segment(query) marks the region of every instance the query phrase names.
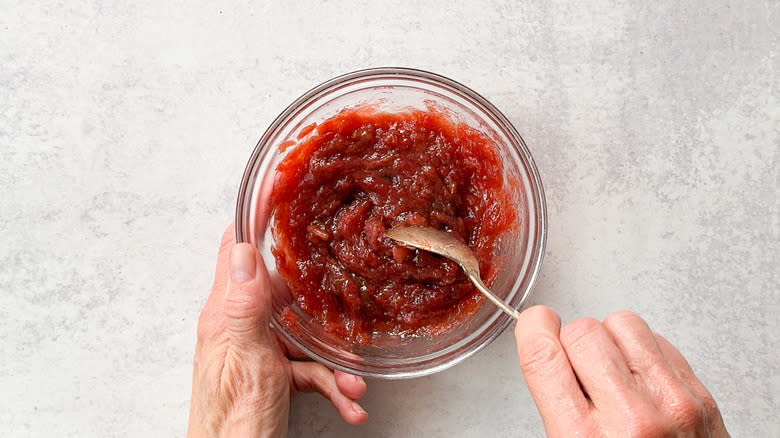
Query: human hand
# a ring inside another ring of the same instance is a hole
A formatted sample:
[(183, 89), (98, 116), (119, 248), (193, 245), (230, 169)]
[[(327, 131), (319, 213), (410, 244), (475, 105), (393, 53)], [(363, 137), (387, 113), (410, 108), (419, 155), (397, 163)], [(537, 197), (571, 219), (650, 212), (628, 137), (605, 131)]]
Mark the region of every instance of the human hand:
[(268, 273), (256, 248), (247, 243), (235, 244), (233, 227), (229, 226), (223, 236), (220, 247), (215, 278), (211, 293), (200, 315), (198, 326), (198, 337), (194, 359), (193, 384), (188, 432), (188, 437), (286, 437), (290, 398), (297, 391), (318, 392), (330, 400), (343, 418), (350, 424), (362, 424), (368, 415), (355, 401), (365, 393), (366, 385), (362, 378), (330, 369), (315, 362), (295, 360), (305, 358), (300, 352), (280, 341), (269, 325), (271, 314), (271, 299)]
[(607, 317), (603, 323), (591, 318), (578, 319), (561, 329), (561, 320), (555, 312), (545, 306), (534, 306), (522, 312), (515, 328), (519, 362), (531, 394), (541, 415), (549, 437), (598, 437), (605, 436), (628, 437), (729, 437), (712, 396), (697, 378), (681, 353), (665, 339), (652, 331), (640, 317), (630, 312), (618, 312)]

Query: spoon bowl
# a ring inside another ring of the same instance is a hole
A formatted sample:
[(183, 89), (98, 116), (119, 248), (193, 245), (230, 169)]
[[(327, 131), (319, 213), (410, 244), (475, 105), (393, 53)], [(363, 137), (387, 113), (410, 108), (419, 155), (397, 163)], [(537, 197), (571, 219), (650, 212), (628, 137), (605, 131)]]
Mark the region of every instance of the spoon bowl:
[(503, 311), (516, 320), (519, 316), (519, 312), (508, 305), (488, 288), (481, 279), (479, 269), (479, 263), (476, 257), (469, 247), (450, 233), (428, 227), (418, 226), (398, 226), (389, 230), (384, 234), (388, 237), (405, 245), (438, 254), (455, 262), (459, 265), (478, 290)]

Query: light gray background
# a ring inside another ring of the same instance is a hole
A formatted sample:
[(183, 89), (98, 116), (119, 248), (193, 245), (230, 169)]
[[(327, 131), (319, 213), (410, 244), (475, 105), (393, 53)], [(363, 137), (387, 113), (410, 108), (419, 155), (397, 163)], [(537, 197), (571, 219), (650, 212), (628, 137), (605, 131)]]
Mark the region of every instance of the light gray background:
[[(618, 309), (633, 309), (680, 348), (719, 403), (733, 436), (779, 436), (778, 317), (779, 161), (777, 79), (778, 3), (774, 1), (504, 1), (459, 7), (453, 1), (331, 2), (82, 1), (0, 0), (0, 394), (0, 436), (184, 436), (186, 422), (196, 319), (210, 286), (219, 236), (230, 219), (243, 166), (261, 133), (283, 108), (305, 90), (333, 76), (362, 67), (396, 65), (429, 69), (463, 82), (493, 101), (515, 124), (534, 153), (547, 190), (550, 229), (546, 258), (534, 300), (555, 307), (567, 322), (584, 315), (601, 318)], [(542, 426), (517, 366), (512, 338), (508, 332), (483, 352), (453, 369), (431, 377), (401, 382), (371, 381), (364, 405), (371, 416), (364, 427), (345, 426), (328, 403), (315, 396), (296, 397), (291, 413), (290, 436), (355, 437), (450, 437), (543, 436)]]

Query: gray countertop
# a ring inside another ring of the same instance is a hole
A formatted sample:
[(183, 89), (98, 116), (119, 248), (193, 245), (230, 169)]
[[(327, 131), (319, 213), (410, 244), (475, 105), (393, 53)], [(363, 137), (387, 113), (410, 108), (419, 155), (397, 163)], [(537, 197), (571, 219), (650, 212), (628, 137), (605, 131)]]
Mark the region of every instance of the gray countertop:
[[(780, 111), (777, 96), (778, 3), (771, 1), (652, 2), (606, 1), (499, 1), (479, 6), (458, 6), (451, 2), (284, 2), (262, 5), (249, 2), (65, 2), (0, 0), (0, 394), (0, 436), (183, 436), (186, 427), (196, 320), (210, 287), (219, 237), (232, 216), (237, 185), (245, 162), (261, 133), (283, 108), (305, 90), (333, 76), (362, 67), (396, 65), (429, 69), (463, 82), (495, 103), (514, 122), (535, 156), (547, 193), (550, 226), (546, 257), (533, 300), (554, 307), (566, 322), (585, 315), (600, 318), (620, 309), (632, 309), (678, 346), (714, 395), (733, 436), (780, 436), (780, 388), (778, 326)], [(512, 334), (506, 333), (485, 350), (457, 367), (430, 377), (401, 382), (371, 381), (364, 403), (370, 418), (361, 428), (344, 425), (331, 406), (316, 395), (297, 396), (291, 412), (290, 436), (351, 437), (450, 437), (543, 436), (542, 426), (516, 363)]]

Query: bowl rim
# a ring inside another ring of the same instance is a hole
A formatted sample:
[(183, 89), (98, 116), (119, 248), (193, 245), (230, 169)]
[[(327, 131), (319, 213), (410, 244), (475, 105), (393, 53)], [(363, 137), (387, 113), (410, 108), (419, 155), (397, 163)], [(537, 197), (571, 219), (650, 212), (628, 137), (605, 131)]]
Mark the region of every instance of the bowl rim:
[[(244, 233), (244, 222), (243, 215), (247, 210), (249, 183), (259, 156), (268, 145), (270, 138), (284, 122), (306, 102), (314, 100), (321, 93), (335, 89), (341, 85), (361, 79), (369, 79), (373, 77), (392, 77), (422, 79), (453, 89), (483, 108), (508, 135), (516, 148), (528, 170), (528, 175), (534, 196), (537, 229), (531, 253), (535, 257), (530, 263), (531, 270), (528, 274), (528, 285), (520, 299), (519, 305), (521, 309), (526, 306), (533, 291), (540, 272), (545, 252), (548, 229), (546, 199), (542, 182), (535, 161), (523, 139), (514, 126), (502, 112), (484, 97), (470, 88), (447, 77), (426, 70), (404, 67), (376, 67), (352, 71), (329, 79), (310, 89), (292, 102), (278, 115), (261, 136), (247, 162), (238, 191), (235, 214), (235, 235), (237, 243), (248, 242)], [(277, 322), (275, 318), (271, 318), (271, 325), (274, 330), (299, 349), (308, 357), (324, 364), (330, 368), (367, 377), (386, 379), (402, 379), (420, 377), (436, 373), (454, 366), (472, 356), (494, 341), (512, 323), (512, 318), (496, 307), (496, 311), (489, 319), (492, 325), (496, 318), (501, 319), (495, 329), (484, 341), (471, 347), (448, 360), (427, 368), (394, 371), (390, 373), (366, 371), (348, 367), (320, 355), (301, 343), (287, 332), (283, 326)]]

